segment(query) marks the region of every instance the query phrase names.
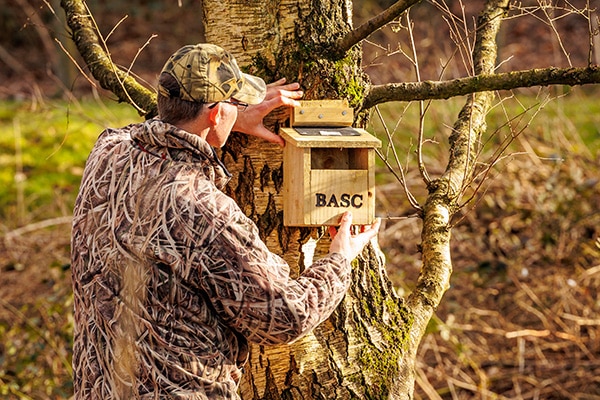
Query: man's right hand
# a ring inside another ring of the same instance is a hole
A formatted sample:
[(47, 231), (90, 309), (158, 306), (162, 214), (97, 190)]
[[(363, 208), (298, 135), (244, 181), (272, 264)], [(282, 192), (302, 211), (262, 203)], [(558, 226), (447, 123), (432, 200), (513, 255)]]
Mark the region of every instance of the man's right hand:
[(339, 253), (345, 256), (351, 262), (363, 249), (369, 241), (377, 235), (380, 225), (380, 219), (378, 218), (370, 225), (361, 227), (361, 232), (355, 235), (353, 235), (351, 231), (352, 223), (352, 213), (348, 211), (342, 215), (340, 226), (337, 230), (334, 226), (329, 228), (329, 232), (333, 239), (329, 251), (331, 253)]

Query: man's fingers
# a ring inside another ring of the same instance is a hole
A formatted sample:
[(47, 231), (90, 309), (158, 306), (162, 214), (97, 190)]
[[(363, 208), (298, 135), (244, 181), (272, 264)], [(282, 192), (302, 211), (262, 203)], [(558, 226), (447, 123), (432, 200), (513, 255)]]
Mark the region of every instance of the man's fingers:
[(378, 232), (381, 224), (381, 220), (380, 218), (376, 218), (374, 222), (371, 225), (369, 229), (372, 231), (374, 231), (375, 235)]
[(299, 86), (298, 84), (294, 84), (289, 87), (282, 87), (281, 92), (280, 92), (282, 96), (289, 97), (294, 99), (298, 99), (303, 97), (304, 93), (302, 90), (299, 90)]
[(329, 232), (332, 238), (332, 242), (330, 248), (330, 252), (335, 253), (335, 252), (343, 254), (348, 260), (353, 260), (378, 233), (380, 225), (380, 219), (378, 218), (370, 225), (362, 226), (363, 232), (353, 235), (351, 231), (353, 216), (351, 212), (347, 211), (341, 216), (339, 228), (336, 231), (335, 227), (329, 227)]
[(361, 226), (361, 230), (360, 233), (354, 236), (363, 246), (367, 244), (372, 238), (376, 236), (379, 230), (381, 220), (378, 218), (370, 225), (365, 225)]
[(347, 211), (342, 215), (341, 219), (340, 226), (339, 230), (341, 231), (350, 233), (350, 229), (352, 224), (352, 219), (353, 217), (351, 212)]
[(267, 88), (271, 88), (277, 86), (283, 85), (286, 81), (286, 78), (284, 77), (279, 79), (278, 80), (267, 84)]
[(381, 222), (381, 218), (376, 218), (376, 219), (371, 225), (367, 226), (363, 226), (364, 230), (361, 234), (362, 235), (367, 239), (365, 243), (369, 241), (374, 237), (376, 236), (379, 230)]
[(293, 83), (285, 85), (278, 84), (281, 80), (267, 86), (267, 92), (264, 100), (268, 100), (279, 97), (287, 97), (295, 99), (299, 99), (303, 96), (303, 92), (300, 89), (299, 83)]
[(300, 84), (296, 82), (288, 84), (281, 84), (281, 81), (285, 81), (286, 80), (281, 80), (268, 85), (267, 86), (267, 94), (272, 93), (270, 94), (275, 93), (279, 91), (298, 91), (299, 88), (300, 90)]
[(335, 238), (336, 234), (337, 234), (337, 230), (335, 226), (329, 226), (328, 228), (329, 234), (331, 239)]
[(266, 111), (265, 115), (266, 114), (281, 106), (299, 107), (300, 103), (293, 98), (289, 97), (281, 96), (276, 96), (269, 99), (265, 99), (261, 104), (255, 107), (264, 107)]

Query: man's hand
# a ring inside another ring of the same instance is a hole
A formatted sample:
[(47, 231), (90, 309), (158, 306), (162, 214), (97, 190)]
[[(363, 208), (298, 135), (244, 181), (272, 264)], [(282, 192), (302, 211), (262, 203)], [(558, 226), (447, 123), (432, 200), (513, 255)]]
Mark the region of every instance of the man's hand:
[(285, 78), (281, 79), (268, 85), (267, 86), (267, 92), (265, 98), (260, 104), (254, 105), (249, 105), (245, 111), (238, 113), (238, 117), (234, 125), (233, 130), (258, 137), (277, 144), (283, 147), (285, 143), (281, 137), (270, 131), (264, 126), (263, 121), (264, 117), (276, 108), (282, 106), (288, 106), (295, 107), (300, 106), (298, 101), (303, 95), (299, 83), (285, 84)]
[(341, 223), (338, 230), (334, 227), (329, 227), (329, 232), (333, 239), (329, 251), (331, 253), (339, 253), (345, 256), (348, 261), (352, 261), (363, 249), (369, 241), (377, 235), (380, 225), (380, 219), (378, 218), (370, 226), (361, 226), (361, 232), (355, 235), (353, 235), (351, 231), (352, 221), (352, 212), (345, 212), (341, 219)]

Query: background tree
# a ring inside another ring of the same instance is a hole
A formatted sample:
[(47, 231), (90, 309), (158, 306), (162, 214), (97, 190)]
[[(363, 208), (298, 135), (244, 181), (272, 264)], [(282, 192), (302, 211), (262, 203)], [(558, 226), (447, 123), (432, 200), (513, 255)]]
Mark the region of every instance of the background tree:
[[(450, 81), (421, 82), (416, 49), (409, 55), (417, 72), (417, 82), (373, 85), (361, 69), (361, 42), (387, 23), (401, 20), (409, 33), (413, 22), (405, 13), (418, 1), (400, 1), (355, 30), (352, 25), (352, 8), (348, 1), (238, 2), (237, 1), (203, 2), (202, 13), (207, 41), (220, 44), (234, 53), (240, 62), (269, 81), (282, 76), (301, 82), (307, 98), (347, 98), (357, 111), (357, 124), (365, 124), (368, 109), (385, 102), (436, 99), (466, 95), (466, 102), (451, 130), (446, 171), (432, 178), (419, 156), (419, 169), (428, 195), (420, 202), (406, 189), (417, 214), (423, 221), (421, 246), (423, 266), (415, 289), (405, 300), (396, 295), (385, 272), (384, 262), (376, 248), (371, 248), (357, 261), (353, 286), (344, 302), (330, 320), (306, 338), (290, 346), (254, 348), (242, 388), (244, 398), (410, 398), (413, 391), (416, 352), (427, 325), (449, 284), (452, 268), (450, 257), (450, 236), (453, 216), (464, 207), (464, 197), (485, 171), (478, 158), (481, 140), (486, 128), (485, 117), (494, 97), (493, 91), (552, 84), (576, 85), (600, 82), (600, 70), (592, 65), (592, 46), (588, 65), (581, 68), (546, 69), (497, 74), (496, 39), (501, 23), (506, 17), (532, 10), (510, 7), (508, 1), (490, 0), (483, 7), (471, 32), (467, 29), (458, 49), (466, 61), (464, 78)], [(281, 158), (279, 149), (244, 136), (234, 136), (221, 155), (237, 174), (228, 190), (245, 212), (257, 222), (264, 238), (272, 250), (281, 254), (294, 266), (302, 263), (301, 247), (310, 235), (319, 236), (319, 232), (285, 228), (281, 224), (279, 188), (281, 183)], [(145, 117), (155, 114), (153, 93), (133, 79), (129, 71), (116, 69), (102, 37), (83, 2), (63, 0), (62, 4), (77, 47), (94, 77), (121, 100), (133, 104)], [(586, 3), (578, 12), (592, 22), (590, 7)], [(275, 126), (285, 118), (280, 112), (272, 117)], [(421, 154), (424, 139), (419, 137), (416, 153)], [(593, 43), (594, 29), (589, 29), (589, 40)], [(395, 169), (395, 173), (402, 179), (402, 170)]]

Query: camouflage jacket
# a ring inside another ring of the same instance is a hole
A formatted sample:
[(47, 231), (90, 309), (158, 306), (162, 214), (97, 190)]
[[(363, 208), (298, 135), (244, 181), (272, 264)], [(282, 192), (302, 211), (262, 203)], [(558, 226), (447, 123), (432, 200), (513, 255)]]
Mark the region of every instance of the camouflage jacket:
[(350, 284), (350, 264), (341, 254), (331, 254), (317, 261), (296, 279), (290, 279), (288, 265), (278, 256), (270, 252), (259, 237), (257, 227), (221, 189), (228, 180), (228, 174), (209, 145), (201, 138), (155, 119), (116, 130), (108, 129), (102, 133), (89, 156), (75, 207), (72, 235), (72, 263), (75, 316), (73, 360), (75, 399), (236, 399), (243, 366), (248, 356), (248, 341), (261, 344), (288, 343), (302, 336), (329, 316), (342, 299)]

